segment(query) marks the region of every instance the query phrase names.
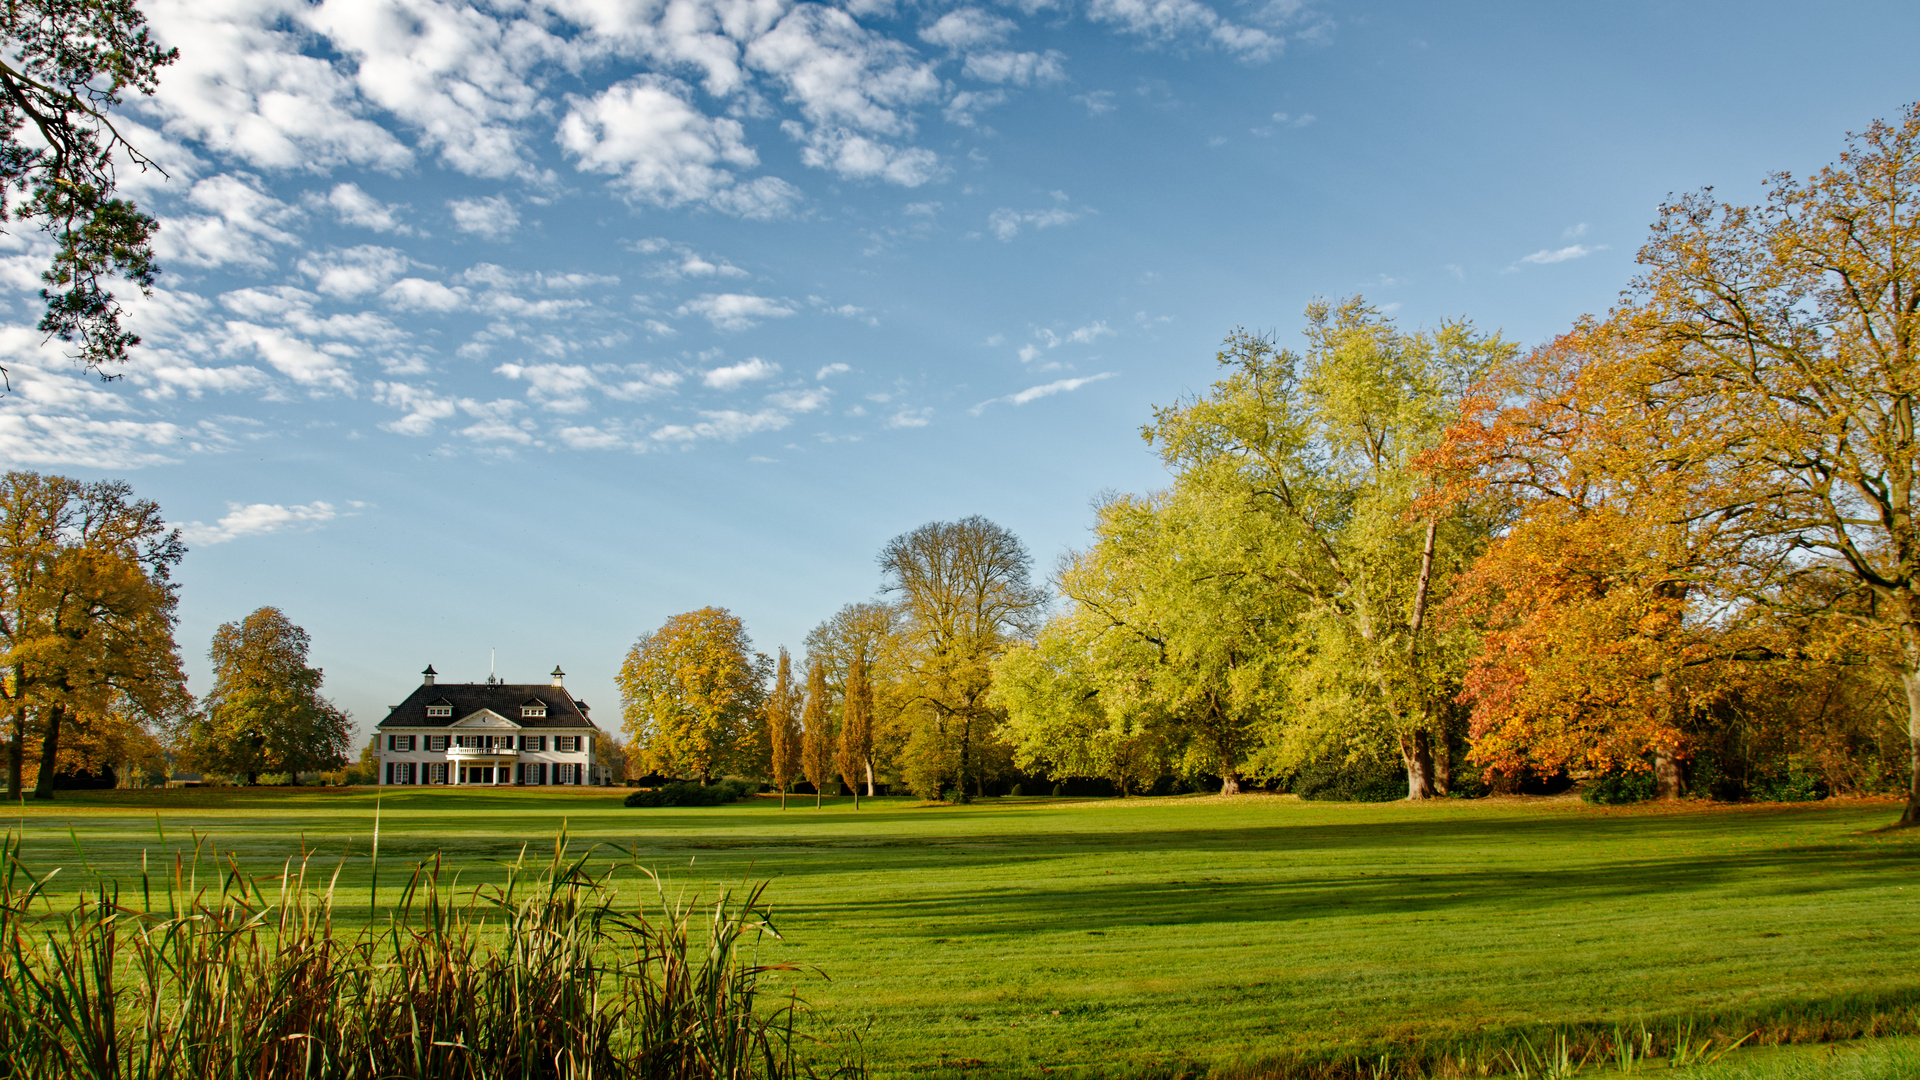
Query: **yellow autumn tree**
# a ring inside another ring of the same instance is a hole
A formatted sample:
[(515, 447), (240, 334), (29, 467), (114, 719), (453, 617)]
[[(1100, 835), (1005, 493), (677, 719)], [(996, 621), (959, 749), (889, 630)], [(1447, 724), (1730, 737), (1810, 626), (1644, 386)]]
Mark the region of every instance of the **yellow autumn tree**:
[(802, 705), (800, 691), (792, 675), (790, 654), (783, 646), (779, 651), (774, 681), (767, 703), (766, 712), (770, 757), (770, 779), (780, 795), (782, 809), (786, 808), (787, 798), (793, 780), (800, 771), (801, 746), (800, 713)]
[(753, 652), (742, 621), (724, 608), (708, 607), (671, 617), (661, 628), (638, 639), (626, 658), (616, 679), (622, 695), (623, 729), (646, 768), (663, 774), (697, 777), (705, 784), (728, 772), (759, 773), (758, 763), (769, 759), (764, 710), (769, 658)]

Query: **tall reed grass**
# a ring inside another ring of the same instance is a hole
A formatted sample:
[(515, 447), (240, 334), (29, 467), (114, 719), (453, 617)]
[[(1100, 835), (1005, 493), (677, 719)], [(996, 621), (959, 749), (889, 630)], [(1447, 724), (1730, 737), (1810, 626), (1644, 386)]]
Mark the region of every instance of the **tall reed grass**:
[(398, 901), (383, 918), (347, 931), (334, 924), (340, 869), (323, 876), (309, 856), (256, 880), (197, 841), (191, 854), (176, 851), (165, 869), (143, 868), (137, 888), (97, 878), (79, 894), (55, 892), (58, 871), (35, 875), (21, 859), (21, 840), (9, 832), (0, 843), (0, 1078), (85, 1078), (89, 1080), (614, 1080), (752, 1080), (863, 1074), (857, 1040), (814, 1040), (799, 1030), (807, 1007), (793, 990), (770, 994), (767, 977), (796, 967), (753, 962), (752, 945), (774, 931), (762, 884), (704, 903), (670, 896), (657, 879), (629, 860), (648, 903), (621, 902), (613, 864), (596, 871), (593, 853), (570, 852), (564, 833), (544, 859), (515, 859), (501, 884), (463, 890), (438, 859), (414, 867)]

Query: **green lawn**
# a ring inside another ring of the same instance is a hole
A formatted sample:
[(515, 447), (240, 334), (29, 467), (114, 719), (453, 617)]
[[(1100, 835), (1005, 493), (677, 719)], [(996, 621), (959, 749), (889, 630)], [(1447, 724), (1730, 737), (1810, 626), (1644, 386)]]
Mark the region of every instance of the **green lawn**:
[[(407, 864), (441, 851), (470, 883), (497, 877), (496, 861), (548, 843), (564, 822), (576, 841), (628, 844), (677, 887), (707, 892), (748, 878), (767, 879), (784, 941), (763, 946), (762, 956), (816, 964), (832, 977), (805, 990), (831, 1023), (873, 1023), (867, 1044), (876, 1073), (934, 1075), (977, 1060), (993, 1075), (1170, 1072), (1289, 1054), (1556, 1024), (1668, 1024), (1681, 1014), (1740, 1016), (1846, 998), (1920, 992), (1920, 835), (1875, 831), (1898, 817), (1895, 803), (1604, 809), (1564, 800), (1444, 802), (1428, 806), (1308, 803), (1270, 797), (1101, 800), (999, 799), (960, 809), (881, 800), (779, 809), (776, 799), (699, 810), (623, 809), (619, 792), (419, 791), (386, 794), (380, 801), (382, 898), (390, 898)], [(9, 812), (35, 866), (63, 865), (80, 878), (75, 839), (95, 873), (136, 874), (142, 854), (189, 845), (194, 832), (253, 871), (269, 873), (306, 846), (331, 867), (350, 851), (342, 879), (356, 914), (364, 911), (375, 798), (368, 790), (84, 792)]]

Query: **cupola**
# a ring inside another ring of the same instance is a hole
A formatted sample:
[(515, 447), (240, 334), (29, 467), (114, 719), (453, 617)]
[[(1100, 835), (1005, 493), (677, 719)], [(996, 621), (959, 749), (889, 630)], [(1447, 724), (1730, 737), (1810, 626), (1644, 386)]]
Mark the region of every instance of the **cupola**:
[(424, 681), (423, 685), (430, 686), (435, 685), (435, 681), (437, 674), (433, 666), (429, 664), (422, 673)]
[(551, 673), (551, 681), (550, 685), (554, 687), (562, 687), (565, 673), (558, 664)]

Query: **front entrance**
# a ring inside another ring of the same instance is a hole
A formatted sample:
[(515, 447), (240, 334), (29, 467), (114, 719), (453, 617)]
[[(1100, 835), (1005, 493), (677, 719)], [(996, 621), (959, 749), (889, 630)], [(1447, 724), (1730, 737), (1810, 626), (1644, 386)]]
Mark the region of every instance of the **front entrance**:
[(495, 780), (495, 766), (461, 766), (459, 784), (493, 784)]

